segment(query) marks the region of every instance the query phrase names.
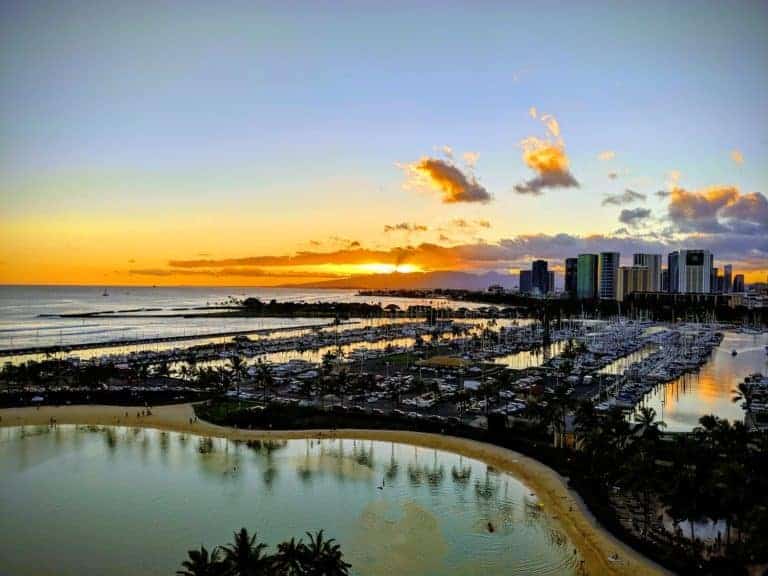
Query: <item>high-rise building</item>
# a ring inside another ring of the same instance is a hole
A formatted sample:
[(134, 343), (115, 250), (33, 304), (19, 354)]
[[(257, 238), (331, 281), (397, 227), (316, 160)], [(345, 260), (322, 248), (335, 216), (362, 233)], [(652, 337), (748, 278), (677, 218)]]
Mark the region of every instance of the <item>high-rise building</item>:
[(575, 297), (577, 293), (578, 277), (578, 258), (566, 258), (565, 263), (564, 292), (571, 297)]
[(577, 269), (577, 294), (579, 299), (596, 299), (598, 295), (598, 255), (594, 254), (581, 254), (578, 256)]
[(718, 281), (719, 267), (712, 267), (710, 273), (710, 293), (718, 293)]
[(601, 252), (599, 256), (598, 265), (598, 275), (599, 289), (598, 291), (600, 299), (608, 299), (613, 300), (617, 299), (618, 279), (618, 271), (620, 258), (620, 254), (616, 252)]
[(534, 260), (532, 264), (532, 283), (531, 290), (533, 294), (546, 295), (549, 291), (549, 282), (548, 263), (544, 260)]
[(646, 291), (655, 292), (661, 291), (662, 258), (661, 254), (637, 253), (633, 255), (633, 265), (648, 268), (649, 280), (649, 285)]
[(630, 294), (634, 292), (648, 292), (651, 281), (649, 268), (644, 266), (623, 266), (619, 268), (618, 277), (618, 282), (617, 299), (622, 301)]
[(735, 293), (741, 293), (745, 292), (745, 283), (743, 274), (738, 274), (733, 277), (733, 287), (732, 291)]
[(669, 292), (669, 272), (668, 268), (663, 268), (661, 276), (661, 292)]
[(553, 271), (549, 271), (548, 274), (548, 292), (553, 293), (555, 292), (555, 272)]
[(710, 288), (711, 271), (713, 259), (710, 250), (679, 250), (678, 273), (678, 291), (682, 293), (710, 293)]
[(668, 264), (667, 268), (668, 272), (668, 293), (676, 293), (680, 292), (679, 279), (679, 265), (680, 255), (678, 251), (675, 251), (668, 254)]
[(723, 293), (729, 293), (733, 290), (732, 273), (732, 265), (727, 263), (724, 267), (724, 277), (723, 284), (724, 282)]
[(530, 294), (532, 289), (531, 272), (530, 270), (520, 270), (519, 275), (519, 291), (524, 294)]

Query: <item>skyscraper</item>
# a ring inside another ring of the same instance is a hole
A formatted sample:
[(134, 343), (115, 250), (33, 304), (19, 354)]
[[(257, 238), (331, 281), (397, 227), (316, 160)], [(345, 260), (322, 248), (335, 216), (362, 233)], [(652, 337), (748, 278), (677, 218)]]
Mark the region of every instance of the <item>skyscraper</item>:
[(531, 270), (520, 270), (519, 277), (519, 291), (524, 294), (530, 294), (531, 290)]
[(723, 283), (724, 281), (723, 293), (729, 293), (733, 290), (732, 275), (732, 265), (727, 263), (724, 267), (724, 278)]
[(649, 268), (642, 266), (623, 266), (619, 268), (618, 279), (618, 287), (617, 296), (618, 300), (622, 301), (630, 294), (634, 292), (645, 292), (649, 291), (649, 286), (651, 281)]
[(710, 288), (711, 271), (713, 259), (711, 252), (707, 250), (680, 250), (678, 264), (678, 291), (682, 293), (710, 293)]
[(564, 290), (570, 297), (575, 297), (577, 293), (578, 277), (578, 258), (567, 258), (565, 261), (565, 267)]
[(620, 258), (620, 254), (616, 252), (601, 252), (599, 256), (598, 267), (599, 295), (600, 299), (608, 299), (613, 300), (617, 299), (618, 279), (618, 271)]
[(578, 256), (577, 269), (577, 294), (579, 299), (593, 299), (597, 298), (598, 292), (598, 255), (594, 254), (581, 254)]
[(675, 251), (668, 254), (668, 292), (672, 293), (676, 293), (680, 292), (679, 279), (679, 265), (680, 255), (678, 251)]
[(741, 293), (745, 292), (745, 283), (743, 274), (736, 274), (733, 279), (733, 287), (732, 291), (735, 293)]
[(712, 267), (710, 273), (710, 293), (718, 293), (718, 281), (719, 267)]
[(662, 258), (661, 254), (637, 253), (633, 255), (633, 265), (648, 268), (649, 283), (646, 291), (656, 292), (661, 291), (661, 281), (662, 267), (661, 262)]
[(661, 281), (661, 292), (669, 292), (669, 271), (667, 267), (662, 270)]
[(548, 274), (548, 293), (554, 293), (555, 291), (555, 272), (553, 271), (549, 271)]
[(532, 264), (532, 283), (531, 290), (533, 294), (546, 295), (549, 291), (549, 282), (548, 263), (544, 260), (534, 260)]

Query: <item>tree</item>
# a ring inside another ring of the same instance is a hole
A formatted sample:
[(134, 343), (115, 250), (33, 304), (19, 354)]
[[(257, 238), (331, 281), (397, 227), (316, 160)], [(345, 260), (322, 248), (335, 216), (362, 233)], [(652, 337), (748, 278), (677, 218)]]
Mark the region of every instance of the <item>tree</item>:
[(305, 574), (312, 576), (348, 576), (351, 565), (345, 562), (339, 545), (335, 543), (334, 539), (325, 540), (322, 529), (314, 534), (307, 532), (309, 542), (305, 546)]
[(270, 365), (267, 363), (263, 362), (259, 358), (258, 365), (258, 377), (263, 389), (263, 399), (266, 404), (268, 401), (269, 392), (274, 382), (274, 378), (273, 378)]
[(189, 550), (188, 553), (189, 558), (181, 563), (183, 569), (176, 572), (177, 576), (227, 576), (229, 572), (227, 564), (222, 561), (220, 556), (220, 552), (218, 548), (214, 548), (210, 554), (204, 546), (200, 546), (200, 550)]
[(268, 547), (262, 543), (256, 544), (257, 535), (250, 536), (246, 528), (242, 527), (239, 532), (235, 532), (233, 542), (223, 548), (226, 563), (229, 567), (231, 576), (260, 576), (270, 574), (270, 557), (261, 553)]
[(274, 557), (273, 561), (273, 565), (278, 574), (282, 576), (302, 576), (304, 573), (304, 560), (306, 553), (306, 547), (301, 539), (297, 542), (294, 537), (290, 540), (279, 544), (277, 553)]

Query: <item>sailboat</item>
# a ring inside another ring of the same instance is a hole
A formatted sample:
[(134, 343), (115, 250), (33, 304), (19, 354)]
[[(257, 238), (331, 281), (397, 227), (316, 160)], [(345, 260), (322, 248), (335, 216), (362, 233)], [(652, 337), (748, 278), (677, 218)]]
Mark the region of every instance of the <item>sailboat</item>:
[(104, 288), (104, 290), (102, 294), (102, 296), (106, 297), (110, 295), (109, 294), (107, 288)]

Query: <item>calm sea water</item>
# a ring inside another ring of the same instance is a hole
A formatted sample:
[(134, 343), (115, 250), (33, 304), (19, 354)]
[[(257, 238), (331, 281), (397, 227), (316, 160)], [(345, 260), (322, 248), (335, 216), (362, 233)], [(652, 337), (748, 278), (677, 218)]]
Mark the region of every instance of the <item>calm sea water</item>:
[[(137, 338), (147, 338), (209, 334), (228, 331), (255, 330), (316, 324), (324, 320), (315, 318), (135, 318), (48, 318), (40, 315), (153, 309), (152, 314), (179, 314), (178, 308), (191, 308), (224, 303), (233, 298), (255, 297), (265, 300), (316, 302), (320, 301), (394, 303), (402, 308), (425, 302), (445, 305), (445, 301), (432, 301), (358, 296), (355, 290), (319, 290), (297, 289), (190, 287), (114, 287), (36, 286), (0, 286), (0, 352), (5, 349), (53, 345), (68, 345), (97, 342), (106, 342)], [(109, 296), (103, 296), (105, 288)]]
[(79, 575), (169, 575), (176, 570), (190, 548), (229, 542), (232, 531), (244, 525), (271, 544), (321, 528), (339, 541), (356, 574), (386, 575), (543, 574), (574, 574), (579, 560), (571, 543), (531, 490), (511, 475), (495, 471), (483, 463), (445, 452), (392, 443), (345, 440), (299, 440), (249, 444), (150, 430), (113, 427), (0, 427), (0, 573), (21, 576), (36, 574)]
[[(768, 340), (768, 334), (744, 334), (728, 330), (724, 335), (724, 339), (698, 373), (685, 375), (670, 383), (656, 388), (645, 398), (645, 404), (655, 409), (659, 418), (665, 420), (667, 431), (689, 431), (696, 427), (701, 416), (711, 414), (734, 421), (744, 419), (744, 412), (740, 404), (732, 401), (736, 388), (748, 375), (756, 373), (768, 374), (768, 356), (765, 351)], [(733, 350), (737, 352), (736, 356), (731, 355)]]

